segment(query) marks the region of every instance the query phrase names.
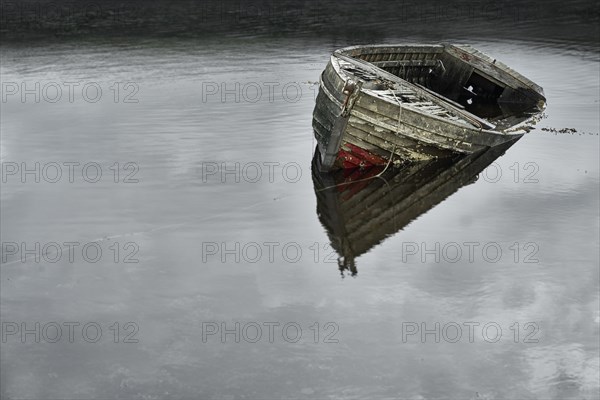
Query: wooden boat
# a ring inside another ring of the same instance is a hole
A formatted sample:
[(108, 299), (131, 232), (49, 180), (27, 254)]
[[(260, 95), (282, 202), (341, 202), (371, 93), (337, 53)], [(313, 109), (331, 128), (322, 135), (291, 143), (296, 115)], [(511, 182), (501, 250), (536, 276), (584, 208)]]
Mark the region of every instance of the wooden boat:
[(322, 159), (321, 166), (324, 170), (361, 167), (386, 164), (391, 158), (394, 162), (419, 161), (451, 156), (456, 153), (469, 154), (521, 137), (528, 129), (527, 123), (545, 107), (545, 97), (542, 88), (507, 66), (467, 45), (437, 44), (433, 45), (378, 45), (349, 47), (335, 51), (320, 78), (320, 87), (313, 115), (313, 127)]
[(364, 169), (341, 169), (323, 173), (321, 166), (321, 156), (317, 148), (312, 165), (312, 175), (315, 193), (317, 198), (317, 214), (328, 235), (332, 247), (338, 254), (338, 267), (342, 274), (349, 272), (352, 276), (357, 274), (356, 258), (369, 251), (375, 246), (404, 228), (411, 222), (443, 201), (461, 188), (477, 181), (480, 173), (499, 157), (519, 139), (514, 139), (500, 145), (468, 155), (456, 155), (452, 158), (444, 158), (404, 165), (400, 167), (382, 167), (376, 166)]

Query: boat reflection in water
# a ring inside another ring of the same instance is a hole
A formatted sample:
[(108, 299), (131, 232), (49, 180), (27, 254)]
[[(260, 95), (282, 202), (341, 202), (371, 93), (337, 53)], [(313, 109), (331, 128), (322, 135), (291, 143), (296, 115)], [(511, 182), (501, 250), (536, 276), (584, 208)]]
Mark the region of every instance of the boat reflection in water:
[(400, 166), (374, 167), (369, 169), (339, 170), (331, 172), (320, 172), (320, 156), (317, 148), (312, 163), (312, 175), (317, 201), (317, 214), (330, 239), (331, 245), (338, 254), (338, 264), (342, 276), (349, 273), (354, 277), (357, 273), (356, 259), (387, 238), (407, 226), (410, 222), (437, 205), (462, 187), (475, 182), (481, 172), (517, 141), (516, 140), (465, 156), (459, 156)]

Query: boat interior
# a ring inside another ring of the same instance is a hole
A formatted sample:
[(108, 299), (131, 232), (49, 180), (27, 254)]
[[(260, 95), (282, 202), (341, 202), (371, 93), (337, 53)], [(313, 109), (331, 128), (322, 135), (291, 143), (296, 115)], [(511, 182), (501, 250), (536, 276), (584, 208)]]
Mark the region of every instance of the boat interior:
[[(542, 110), (545, 104), (545, 99), (542, 88), (498, 61), (468, 46), (440, 45), (394, 46), (359, 46), (338, 50), (334, 55), (348, 59), (361, 60), (422, 88), (441, 99), (478, 117), (491, 122), (499, 128), (506, 128), (514, 125)], [(360, 75), (360, 65), (351, 73)]]

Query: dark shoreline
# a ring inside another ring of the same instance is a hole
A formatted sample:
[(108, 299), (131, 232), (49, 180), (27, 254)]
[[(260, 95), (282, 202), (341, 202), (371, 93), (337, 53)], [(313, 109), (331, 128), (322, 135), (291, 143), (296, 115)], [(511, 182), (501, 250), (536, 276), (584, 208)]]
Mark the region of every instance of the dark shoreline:
[(0, 36), (4, 44), (53, 40), (125, 37), (257, 37), (292, 37), (348, 39), (359, 42), (388, 37), (430, 37), (434, 40), (444, 40), (446, 36), (455, 37), (565, 41), (597, 46), (600, 36), (600, 14), (598, 5), (592, 1), (557, 2), (529, 1), (522, 2), (452, 1), (441, 4), (431, 0), (391, 2), (375, 1), (353, 1), (331, 3), (319, 1), (256, 1), (241, 2), (237, 0), (185, 1), (132, 1), (112, 0), (76, 2), (72, 0), (42, 1), (1, 1)]

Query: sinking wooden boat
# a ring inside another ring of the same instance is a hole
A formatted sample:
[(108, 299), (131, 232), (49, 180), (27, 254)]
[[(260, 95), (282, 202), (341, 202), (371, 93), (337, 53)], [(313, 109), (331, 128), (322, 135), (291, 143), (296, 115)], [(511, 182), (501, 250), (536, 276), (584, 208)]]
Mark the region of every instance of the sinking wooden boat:
[(339, 169), (334, 171), (324, 172), (321, 167), (321, 156), (317, 148), (312, 165), (312, 176), (317, 202), (317, 214), (328, 235), (332, 247), (338, 254), (338, 267), (342, 274), (349, 272), (352, 276), (357, 274), (356, 259), (405, 227), (421, 215), (427, 212), (463, 187), (477, 181), (480, 173), (499, 157), (519, 139), (514, 139), (500, 145), (468, 155), (456, 155), (452, 158), (444, 158), (409, 164), (398, 167), (382, 167), (376, 166), (364, 169)]
[(466, 45), (435, 44), (431, 45), (378, 45), (349, 47), (335, 51), (320, 78), (320, 87), (313, 115), (313, 127), (322, 159), (321, 166), (324, 170), (361, 167), (406, 161), (420, 161), (451, 156), (456, 153), (471, 154), (521, 137), (528, 129), (527, 123), (544, 109), (546, 100), (542, 88), (502, 63)]

